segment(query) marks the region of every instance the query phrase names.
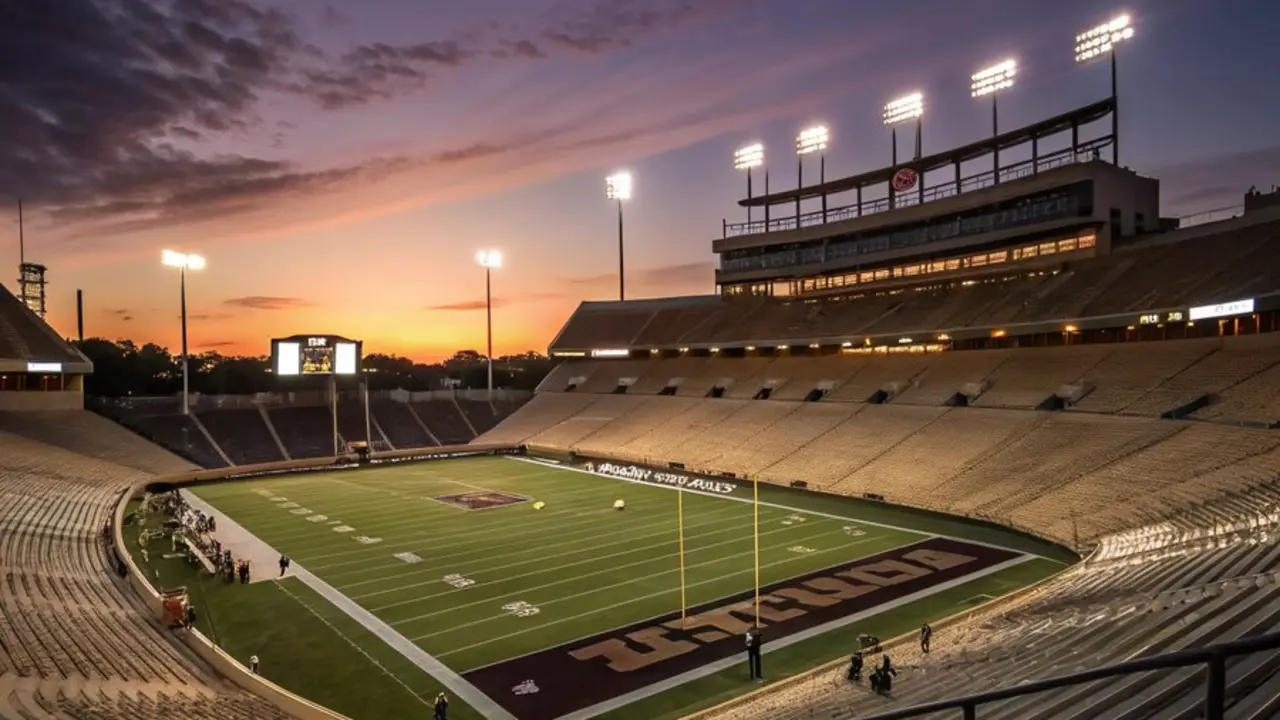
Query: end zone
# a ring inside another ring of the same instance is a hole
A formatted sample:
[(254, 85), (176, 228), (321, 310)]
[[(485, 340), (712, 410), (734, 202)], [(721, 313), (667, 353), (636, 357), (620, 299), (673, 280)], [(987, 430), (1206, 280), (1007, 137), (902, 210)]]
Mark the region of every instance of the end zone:
[[(565, 717), (588, 717), (718, 671), (741, 661), (741, 637), (754, 619), (753, 592), (748, 591), (691, 609), (687, 625), (683, 626), (677, 612), (563, 645), (469, 671), (462, 676), (521, 720), (548, 720)], [(768, 650), (781, 648), (1032, 559), (1031, 555), (944, 538), (935, 537), (761, 588), (760, 615)]]

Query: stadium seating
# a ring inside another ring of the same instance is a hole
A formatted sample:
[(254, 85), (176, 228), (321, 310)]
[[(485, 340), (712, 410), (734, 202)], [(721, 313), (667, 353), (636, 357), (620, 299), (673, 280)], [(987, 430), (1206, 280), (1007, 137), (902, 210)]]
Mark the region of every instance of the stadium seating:
[(267, 421), (265, 411), (259, 408), (197, 411), (197, 418), (207, 430), (214, 441), (234, 464), (241, 465), (285, 460), (284, 451)]
[[(25, 426), (23, 434), (0, 430), (0, 561), (5, 573), (0, 589), (0, 718), (91, 718), (107, 720), (179, 718), (215, 719), (284, 718), (272, 705), (231, 689), (172, 640), (114, 577), (109, 553), (101, 532), (123, 488), (147, 475), (137, 467), (111, 461), (132, 459), (156, 468), (187, 469), (192, 466), (105, 419), (81, 414), (85, 417), (43, 417), (27, 426), (5, 417), (5, 428)], [(84, 446), (88, 455), (71, 451)]]
[(437, 444), (448, 445), (465, 444), (475, 438), (476, 434), (458, 404), (450, 399), (412, 403), (413, 408), (417, 415), (433, 437), (437, 440)]
[(456, 399), (456, 403), (466, 418), (470, 427), (474, 430), (473, 436), (486, 432), (494, 427), (508, 412), (501, 411), (492, 401), (484, 400)]
[(334, 416), (328, 406), (299, 406), (297, 407), (281, 407), (268, 409), (265, 416), (284, 449), (290, 459), (302, 459), (335, 455), (334, 426)]

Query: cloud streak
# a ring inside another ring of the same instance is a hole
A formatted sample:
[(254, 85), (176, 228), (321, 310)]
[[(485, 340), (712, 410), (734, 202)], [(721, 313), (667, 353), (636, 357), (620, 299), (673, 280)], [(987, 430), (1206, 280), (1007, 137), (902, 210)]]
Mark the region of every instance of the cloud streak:
[(301, 298), (293, 297), (259, 296), (248, 296), (228, 299), (222, 302), (224, 306), (263, 311), (279, 311), (313, 307), (314, 303)]

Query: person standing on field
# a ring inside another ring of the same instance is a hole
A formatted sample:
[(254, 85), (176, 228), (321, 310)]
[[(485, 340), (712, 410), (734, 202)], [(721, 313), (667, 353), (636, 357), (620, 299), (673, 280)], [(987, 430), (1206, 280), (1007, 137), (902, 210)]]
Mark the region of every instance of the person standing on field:
[(762, 664), (761, 659), (762, 637), (762, 633), (759, 625), (753, 625), (746, 634), (745, 639), (746, 647), (748, 655), (750, 677), (759, 683), (763, 683)]

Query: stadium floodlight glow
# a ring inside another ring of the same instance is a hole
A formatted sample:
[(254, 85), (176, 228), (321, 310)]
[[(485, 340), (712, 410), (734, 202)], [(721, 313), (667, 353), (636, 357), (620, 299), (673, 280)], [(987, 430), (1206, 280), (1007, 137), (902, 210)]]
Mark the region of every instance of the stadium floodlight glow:
[(480, 250), (476, 256), (477, 261), (481, 266), (491, 269), (498, 269), (502, 267), (503, 256), (501, 252), (497, 250)]
[(204, 268), (206, 263), (205, 258), (199, 255), (195, 254), (182, 253), (170, 250), (162, 250), (162, 264), (169, 267), (179, 268), (185, 270), (199, 270)]
[(1087, 62), (1112, 52), (1117, 45), (1134, 37), (1135, 32), (1129, 15), (1125, 14), (1116, 17), (1109, 21), (1076, 36), (1075, 55), (1076, 62)]
[(753, 168), (762, 166), (764, 162), (764, 146), (760, 143), (754, 143), (738, 149), (734, 153), (734, 169), (740, 171), (744, 170), (749, 171)]
[(606, 177), (606, 199), (622, 201), (631, 199), (632, 195), (633, 184), (632, 175), (627, 172), (620, 172)]
[(895, 125), (913, 119), (922, 117), (924, 110), (924, 98), (922, 93), (916, 92), (887, 103), (884, 107), (883, 120), (885, 125)]
[(179, 269), (180, 276), (181, 339), (182, 385), (182, 415), (189, 415), (189, 368), (190, 362), (188, 350), (186, 286), (185, 278), (187, 270), (201, 270), (207, 265), (204, 257), (196, 254), (179, 252), (166, 249), (162, 251), (162, 265)]
[(971, 80), (971, 96), (976, 98), (994, 94), (1000, 91), (1013, 87), (1017, 70), (1017, 62), (1013, 59), (1008, 59), (995, 65), (983, 69), (972, 75)]
[(801, 131), (796, 137), (796, 150), (798, 154), (803, 155), (820, 152), (826, 149), (829, 139), (829, 131), (825, 125), (817, 125)]

